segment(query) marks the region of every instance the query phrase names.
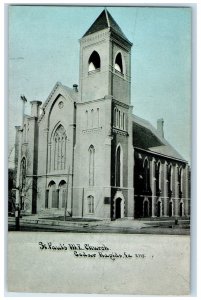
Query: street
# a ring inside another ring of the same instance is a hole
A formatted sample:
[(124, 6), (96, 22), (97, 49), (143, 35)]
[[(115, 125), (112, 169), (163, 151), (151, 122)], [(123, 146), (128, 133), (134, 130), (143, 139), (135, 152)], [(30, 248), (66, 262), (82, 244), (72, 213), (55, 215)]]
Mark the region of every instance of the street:
[[(41, 232), (69, 232), (90, 233), (113, 233), (136, 234), (157, 234), (180, 235), (190, 235), (190, 226), (182, 225), (184, 226), (174, 226), (169, 222), (165, 222), (161, 223), (153, 221), (151, 224), (143, 221), (133, 221), (129, 223), (125, 221), (117, 222), (119, 221), (114, 221), (110, 223), (104, 223), (100, 224), (99, 222), (91, 224), (89, 223), (75, 224), (70, 222), (62, 224), (61, 225), (61, 221), (58, 225), (48, 224), (33, 224), (26, 222), (21, 222), (20, 227), (20, 231)], [(15, 222), (9, 222), (8, 229), (10, 231), (16, 231)]]

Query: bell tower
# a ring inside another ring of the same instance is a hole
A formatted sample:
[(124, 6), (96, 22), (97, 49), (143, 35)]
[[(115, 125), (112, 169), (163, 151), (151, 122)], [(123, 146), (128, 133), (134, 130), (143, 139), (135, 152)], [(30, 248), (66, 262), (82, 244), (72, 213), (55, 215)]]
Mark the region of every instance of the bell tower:
[(112, 96), (117, 100), (130, 105), (130, 98), (131, 58), (131, 50), (132, 44), (126, 37), (122, 31), (108, 11), (105, 8), (102, 12), (80, 40), (80, 102), (83, 102), (97, 100), (103, 98), (107, 95)]
[(108, 11), (105, 8), (95, 21), (80, 40), (80, 66), (79, 99), (76, 105), (76, 144), (74, 148), (74, 168), (73, 217), (102, 218), (116, 218), (133, 217), (134, 196), (133, 191), (133, 156), (132, 133), (132, 109), (130, 96), (131, 62), (131, 50), (132, 44), (126, 37)]

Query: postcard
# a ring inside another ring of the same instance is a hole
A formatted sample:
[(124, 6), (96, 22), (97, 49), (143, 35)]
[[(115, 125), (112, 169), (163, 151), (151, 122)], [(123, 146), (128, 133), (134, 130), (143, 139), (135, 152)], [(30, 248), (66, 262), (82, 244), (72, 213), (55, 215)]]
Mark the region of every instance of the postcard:
[(129, 6), (39, 6), (9, 5), (8, 51), (9, 83), (9, 134), (8, 247), (7, 292), (28, 293), (146, 295), (178, 296), (190, 294), (190, 251), (191, 177), (191, 7)]

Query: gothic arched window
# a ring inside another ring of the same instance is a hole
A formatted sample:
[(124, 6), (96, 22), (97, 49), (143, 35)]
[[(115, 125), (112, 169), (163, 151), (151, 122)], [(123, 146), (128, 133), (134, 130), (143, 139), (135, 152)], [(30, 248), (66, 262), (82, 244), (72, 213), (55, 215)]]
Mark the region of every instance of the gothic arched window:
[(115, 65), (114, 66), (115, 70), (123, 74), (123, 66), (122, 57), (121, 53), (118, 53), (115, 60)]
[(89, 149), (89, 186), (94, 186), (94, 163), (95, 149), (93, 145), (91, 145)]
[(88, 71), (91, 72), (95, 71), (100, 69), (101, 65), (100, 57), (98, 53), (95, 51), (94, 50), (90, 57), (88, 63)]
[(161, 181), (160, 174), (160, 162), (159, 162), (155, 164), (155, 172), (156, 186), (156, 194), (157, 196), (160, 192), (160, 179)]
[(21, 162), (21, 186), (22, 192), (25, 188), (26, 182), (26, 161), (25, 157), (24, 157)]
[(85, 113), (86, 115), (86, 129), (88, 129), (88, 124), (89, 126), (88, 121), (88, 111), (87, 109)]
[(56, 130), (53, 136), (52, 154), (53, 162), (53, 170), (64, 170), (66, 167), (66, 146), (67, 139), (66, 132), (63, 126), (61, 125), (59, 125)]
[(94, 213), (94, 197), (91, 195), (87, 197), (88, 203), (88, 213)]
[(145, 159), (144, 164), (144, 190), (145, 192), (149, 192), (150, 188), (150, 172), (149, 163), (148, 159)]
[(123, 185), (123, 174), (122, 170), (123, 164), (123, 158), (122, 151), (120, 145), (117, 147), (116, 154), (116, 186), (120, 187), (121, 186)]
[(178, 178), (179, 192), (179, 197), (182, 198), (183, 188), (183, 169), (181, 166), (178, 171)]
[(172, 194), (172, 167), (173, 166), (169, 165), (167, 167), (167, 175), (168, 189), (168, 194), (170, 198)]

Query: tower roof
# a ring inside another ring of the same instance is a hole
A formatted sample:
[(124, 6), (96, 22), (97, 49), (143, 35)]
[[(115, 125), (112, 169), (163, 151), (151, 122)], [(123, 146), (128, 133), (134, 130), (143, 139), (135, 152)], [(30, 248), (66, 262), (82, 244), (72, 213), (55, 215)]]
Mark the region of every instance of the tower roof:
[(131, 44), (132, 44), (127, 38), (119, 26), (108, 11), (107, 10), (106, 8), (105, 8), (98, 17), (87, 31), (83, 36), (83, 37), (87, 36), (91, 34), (107, 28), (110, 28), (110, 30), (121, 36), (124, 39)]

